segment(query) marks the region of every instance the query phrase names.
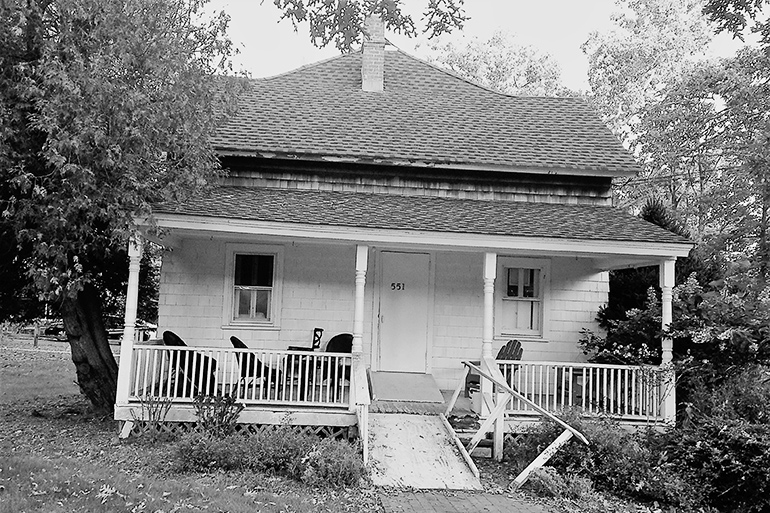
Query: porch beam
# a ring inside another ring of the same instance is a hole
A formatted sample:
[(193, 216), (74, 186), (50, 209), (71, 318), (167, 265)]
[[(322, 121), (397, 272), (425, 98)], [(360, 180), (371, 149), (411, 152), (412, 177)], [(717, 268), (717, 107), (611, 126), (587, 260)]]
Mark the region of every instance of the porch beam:
[[(186, 233), (192, 236), (218, 236), (225, 237), (229, 234), (253, 235), (263, 240), (270, 237), (298, 240), (318, 240), (334, 242), (353, 242), (373, 245), (382, 244), (402, 245), (417, 249), (451, 248), (455, 251), (475, 252), (482, 248), (504, 253), (514, 251), (523, 255), (544, 256), (563, 256), (593, 258), (611, 258), (627, 256), (636, 256), (645, 259), (655, 259), (687, 256), (693, 247), (694, 243), (685, 243), (582, 239), (438, 232), (338, 226), (227, 219), (176, 214), (159, 213), (155, 215), (157, 226), (174, 230), (177, 236), (181, 237)], [(149, 221), (137, 219), (137, 223), (148, 225)]]
[(138, 303), (138, 292), (140, 265), (144, 242), (140, 235), (136, 234), (130, 238), (128, 245), (129, 269), (124, 316), (124, 329), (121, 343), (116, 396), (116, 406), (128, 404), (130, 370), (132, 366), (132, 359)]
[[(676, 396), (674, 371), (672, 367), (673, 351), (673, 339), (669, 336), (665, 336), (662, 340), (662, 366), (664, 370), (661, 384), (662, 410), (663, 415), (667, 422), (676, 422)], [(659, 282), (661, 290), (662, 322), (662, 328), (664, 332), (668, 330), (673, 320), (672, 293), (675, 281), (675, 259), (669, 259), (659, 262)]]
[(365, 289), (366, 275), (368, 267), (368, 257), (369, 247), (365, 245), (356, 245), (355, 292), (354, 317), (352, 353), (359, 355), (363, 353), (363, 340), (364, 318), (365, 296)]

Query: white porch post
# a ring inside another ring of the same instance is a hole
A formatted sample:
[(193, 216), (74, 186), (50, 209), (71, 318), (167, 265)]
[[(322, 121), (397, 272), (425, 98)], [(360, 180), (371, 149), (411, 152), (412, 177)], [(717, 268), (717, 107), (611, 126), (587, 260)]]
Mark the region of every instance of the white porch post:
[[(496, 276), (497, 264), (497, 253), (485, 253), (483, 281), (484, 303), (482, 335), (482, 359), (481, 368), (491, 372), (486, 363), (487, 359), (492, 359), (492, 346), (494, 335), (494, 285)], [(483, 414), (488, 415), (490, 411), (486, 399), (491, 399), (492, 389), (492, 382), (481, 378), (481, 409)]]
[(494, 285), (496, 277), (497, 265), (497, 253), (486, 253), (484, 263), (484, 310), (482, 340), (482, 358), (492, 358), (492, 344), (494, 336)]
[[(662, 365), (665, 369), (664, 378), (662, 382), (662, 393), (667, 395), (662, 397), (663, 415), (667, 422), (676, 422), (676, 406), (675, 377), (672, 365), (673, 340), (669, 337), (664, 337), (662, 341)], [(662, 329), (667, 331), (673, 319), (672, 292), (675, 281), (675, 259), (662, 261), (659, 265), (660, 285), (661, 289), (662, 323)]]
[(130, 370), (132, 366), (132, 357), (137, 311), (139, 278), (140, 264), (143, 246), (143, 240), (138, 234), (130, 238), (128, 246), (129, 262), (129, 271), (124, 318), (124, 329), (121, 343), (116, 396), (116, 406), (128, 404)]
[(353, 355), (361, 355), (363, 351), (363, 332), (364, 320), (365, 288), (366, 274), (368, 266), (368, 253), (369, 247), (364, 245), (357, 245), (356, 250), (355, 292), (353, 338), (352, 351)]

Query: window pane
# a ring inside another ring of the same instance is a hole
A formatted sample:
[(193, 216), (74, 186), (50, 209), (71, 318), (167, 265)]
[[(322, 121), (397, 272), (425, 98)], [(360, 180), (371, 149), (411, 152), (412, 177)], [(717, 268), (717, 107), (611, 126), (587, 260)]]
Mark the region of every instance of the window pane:
[(236, 255), (235, 268), (235, 275), (234, 277), (236, 286), (261, 286), (270, 287), (273, 283), (273, 261), (274, 259), (272, 255)]
[(507, 290), (506, 295), (509, 297), (518, 297), (519, 269), (515, 268), (510, 268), (506, 270), (508, 275), (507, 280)]
[(524, 280), (522, 297), (538, 297), (537, 284), (537, 277), (535, 269), (523, 269)]
[(246, 290), (236, 289), (235, 292), (235, 297), (236, 313), (235, 318), (249, 318), (250, 314), (250, 303), (251, 305), (250, 296), (250, 291)]
[(269, 320), (270, 318), (269, 305), (270, 307), (270, 291), (260, 290), (254, 291), (255, 301), (255, 319), (264, 319)]

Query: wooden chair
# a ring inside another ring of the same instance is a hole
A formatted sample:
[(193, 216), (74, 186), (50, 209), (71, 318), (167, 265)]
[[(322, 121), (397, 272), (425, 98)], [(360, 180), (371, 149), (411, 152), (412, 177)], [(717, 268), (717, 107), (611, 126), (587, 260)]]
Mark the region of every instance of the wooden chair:
[[(514, 339), (509, 341), (504, 345), (499, 350), (495, 360), (508, 361), (520, 361), (523, 354), (523, 348), (519, 340)], [(472, 387), (478, 388), (480, 385), (480, 377), (476, 374), (469, 373), (466, 378), (465, 391), (467, 397)], [(516, 368), (507, 367), (503, 373), (507, 382), (512, 384), (513, 374)], [(480, 362), (474, 360), (473, 364), (480, 365)]]
[[(202, 393), (213, 396), (216, 392), (216, 371), (217, 361), (213, 358), (194, 352), (192, 362), (188, 368), (187, 359), (189, 352), (185, 351), (177, 351), (177, 364), (178, 368), (175, 380), (176, 384), (176, 396), (183, 398), (193, 398)], [(187, 347), (186, 343), (177, 335), (170, 331), (165, 331), (162, 337), (165, 346)], [(203, 389), (198, 388), (199, 381), (203, 385)]]
[[(330, 339), (325, 348), (325, 352), (330, 353), (352, 353), (352, 348), (353, 338), (352, 334), (346, 333), (336, 335)], [(340, 364), (338, 368), (337, 375), (340, 376), (349, 381), (350, 379), (351, 367), (348, 365), (344, 365)], [(334, 375), (334, 371), (324, 367), (324, 379), (328, 378), (329, 374)]]
[[(269, 378), (270, 384), (274, 386), (281, 382), (280, 370), (276, 368), (269, 368), (260, 361), (255, 354), (245, 353), (247, 354), (236, 353), (236, 359), (238, 363), (240, 371), (240, 382), (246, 387), (253, 386), (258, 382), (266, 383)], [(230, 342), (235, 348), (242, 349), (248, 349), (248, 346), (235, 336), (230, 336)]]

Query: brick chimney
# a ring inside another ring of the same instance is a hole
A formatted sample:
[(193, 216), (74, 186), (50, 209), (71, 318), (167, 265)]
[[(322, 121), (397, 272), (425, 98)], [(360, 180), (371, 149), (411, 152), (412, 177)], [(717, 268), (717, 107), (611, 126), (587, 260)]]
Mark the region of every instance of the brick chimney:
[(364, 39), (362, 51), (362, 66), (361, 70), (362, 80), (362, 89), (365, 91), (378, 92), (382, 92), (384, 79), (383, 75), (385, 38), (384, 37), (384, 23), (380, 17), (369, 15), (364, 22)]

